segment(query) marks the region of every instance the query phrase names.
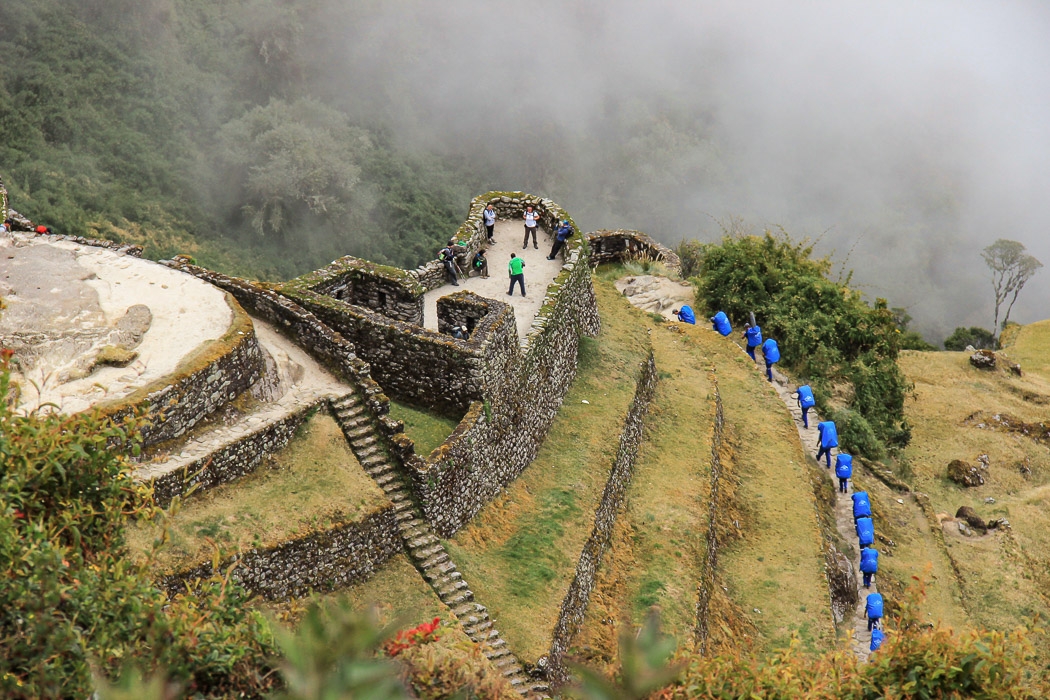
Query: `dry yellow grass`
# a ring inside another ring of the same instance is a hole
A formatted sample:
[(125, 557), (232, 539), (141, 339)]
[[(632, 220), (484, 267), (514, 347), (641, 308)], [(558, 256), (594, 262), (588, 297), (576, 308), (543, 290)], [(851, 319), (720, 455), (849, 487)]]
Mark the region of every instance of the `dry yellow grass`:
[[(1004, 372), (987, 372), (971, 368), (965, 353), (903, 353), (899, 364), (916, 387), (906, 406), (907, 417), (913, 428), (913, 441), (904, 454), (914, 472), (912, 482), (917, 490), (928, 493), (935, 512), (952, 517), (961, 505), (971, 506), (985, 519), (1005, 517), (1011, 522), (1011, 531), (994, 532), (985, 537), (963, 537), (951, 523), (943, 529), (948, 552), (958, 572), (965, 618), (974, 624), (999, 629), (1012, 629), (1048, 603), (1042, 582), (1050, 571), (1050, 517), (1046, 508), (1050, 482), (1050, 454), (1046, 446), (1027, 436), (998, 429), (994, 416), (1005, 414), (1026, 422), (1045, 421), (1050, 403), (1050, 322), (1045, 321), (1020, 328), (1006, 352), (1012, 360), (1020, 362), (1025, 375), (1019, 378)], [(984, 486), (965, 489), (945, 479), (946, 464), (955, 458), (974, 464), (979, 455), (988, 455), (989, 467)], [(1022, 464), (1031, 471), (1023, 473)]]
[[(317, 413), (305, 423), (288, 446), (268, 459), (253, 473), (235, 482), (191, 495), (168, 520), (168, 540), (159, 551), (155, 564), (158, 571), (177, 571), (211, 559), (216, 548), (224, 552), (274, 545), (296, 536), (358, 519), (388, 502), (384, 494), (365, 473), (350, 451), (336, 422), (327, 414)], [(161, 534), (164, 523), (139, 524), (128, 529), (129, 544), (133, 552), (141, 557)]]

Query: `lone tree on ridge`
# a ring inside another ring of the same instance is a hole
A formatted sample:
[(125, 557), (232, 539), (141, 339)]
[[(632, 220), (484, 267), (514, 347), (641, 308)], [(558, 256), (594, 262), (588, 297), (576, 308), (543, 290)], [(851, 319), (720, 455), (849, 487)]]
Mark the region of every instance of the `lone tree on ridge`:
[[(992, 281), (995, 294), (995, 316), (993, 328), (996, 338), (1008, 321), (1011, 310), (1022, 288), (1035, 272), (1044, 265), (1034, 257), (1026, 253), (1024, 245), (1015, 241), (1004, 239), (1000, 239), (983, 250), (982, 256), (992, 272)], [(1001, 306), (1009, 299), (1002, 325), (998, 324)]]

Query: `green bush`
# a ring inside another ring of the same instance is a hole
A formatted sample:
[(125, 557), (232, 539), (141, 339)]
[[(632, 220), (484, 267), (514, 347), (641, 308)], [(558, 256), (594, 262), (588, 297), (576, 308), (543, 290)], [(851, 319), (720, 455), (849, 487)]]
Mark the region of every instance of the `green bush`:
[(963, 351), (968, 346), (972, 346), (976, 349), (996, 349), (997, 345), (996, 338), (992, 332), (980, 327), (957, 327), (944, 341), (945, 350), (954, 351)]
[(909, 385), (896, 363), (902, 336), (893, 312), (882, 298), (870, 306), (859, 293), (849, 287), (849, 278), (838, 283), (827, 278), (832, 264), (828, 258), (813, 259), (813, 247), (806, 242), (795, 242), (787, 234), (767, 232), (764, 236), (725, 236), (720, 242), (700, 246), (701, 276), (694, 278), (699, 302), (710, 312), (722, 309), (738, 327), (754, 312), (766, 338), (776, 338), (781, 350), (783, 364), (823, 388), (845, 383), (852, 389), (848, 407), (864, 419), (877, 439), (892, 445), (906, 444), (908, 434), (902, 427), (904, 400)]
[(869, 423), (858, 413), (850, 409), (839, 409), (831, 412), (829, 418), (835, 422), (841, 438), (839, 447), (848, 454), (857, 455), (873, 460), (881, 459), (884, 455), (883, 445), (878, 439)]

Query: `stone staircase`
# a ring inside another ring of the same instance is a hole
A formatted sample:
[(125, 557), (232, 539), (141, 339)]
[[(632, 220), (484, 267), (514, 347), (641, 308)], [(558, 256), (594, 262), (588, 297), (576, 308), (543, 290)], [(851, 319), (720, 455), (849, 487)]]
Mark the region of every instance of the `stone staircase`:
[(530, 677), (494, 626), (485, 607), (475, 601), (473, 593), (429, 524), (421, 515), (411, 499), (408, 487), (394, 460), (383, 450), (375, 419), (358, 393), (350, 393), (332, 402), (332, 411), (358, 461), (381, 488), (394, 505), (399, 532), (411, 561), (440, 598), (454, 613), (468, 637), (483, 648), (485, 655), (521, 696), (528, 698), (550, 698), (548, 683)]

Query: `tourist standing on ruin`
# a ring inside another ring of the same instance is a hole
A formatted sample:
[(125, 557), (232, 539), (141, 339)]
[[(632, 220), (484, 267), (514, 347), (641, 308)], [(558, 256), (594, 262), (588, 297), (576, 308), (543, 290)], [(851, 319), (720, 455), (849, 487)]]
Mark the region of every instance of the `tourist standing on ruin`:
[(458, 279), (456, 271), (455, 253), (454, 246), (454, 241), (450, 240), (445, 248), (441, 249), (438, 256), (442, 263), (448, 280), (453, 286), (458, 286)]
[(520, 284), (521, 293), (522, 297), (526, 297), (523, 270), (525, 265), (524, 261), (511, 252), (508, 268), (510, 279), (510, 287), (507, 294), (512, 297), (515, 283)]
[(566, 241), (572, 234), (572, 228), (568, 220), (564, 220), (557, 230), (554, 243), (550, 255), (546, 258), (549, 260), (554, 260), (557, 254), (563, 246)]
[(497, 217), (493, 206), (490, 202), (483, 212), (484, 224), (486, 228), (488, 243), (493, 245), (494, 241), (494, 227)]
[(531, 233), (534, 248), (538, 249), (538, 245), (536, 235), (539, 215), (533, 211), (533, 206), (527, 206), (526, 210), (523, 216), (525, 223), (525, 235), (523, 243), (523, 249), (527, 249), (530, 233)]

